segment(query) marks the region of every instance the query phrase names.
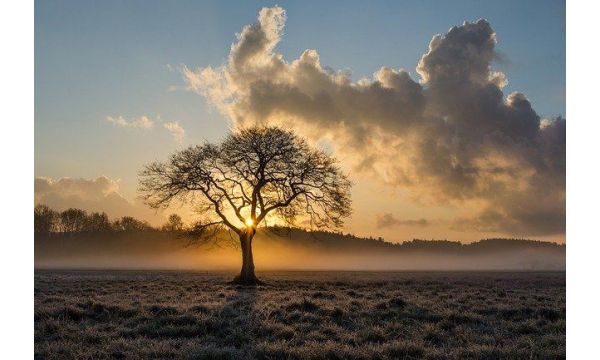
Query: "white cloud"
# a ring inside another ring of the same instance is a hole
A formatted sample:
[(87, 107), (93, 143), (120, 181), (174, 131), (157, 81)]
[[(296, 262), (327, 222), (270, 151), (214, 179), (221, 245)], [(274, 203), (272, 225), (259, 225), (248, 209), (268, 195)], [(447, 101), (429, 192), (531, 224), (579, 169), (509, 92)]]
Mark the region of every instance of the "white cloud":
[[(122, 116), (112, 117), (114, 116), (107, 116), (106, 121), (111, 123), (118, 127), (135, 128), (150, 130), (154, 128), (155, 121), (151, 119), (147, 116), (141, 116), (137, 118), (126, 119)], [(175, 141), (182, 144), (185, 134), (185, 129), (180, 125), (178, 121), (172, 121), (163, 123), (163, 127), (170, 133)], [(157, 117), (157, 121), (160, 123), (161, 122), (160, 117)]]
[(114, 116), (107, 116), (105, 120), (117, 126), (121, 127), (125, 127), (147, 129), (152, 129), (154, 125), (154, 121), (149, 118), (150, 117), (145, 116), (141, 116), (137, 118), (127, 119), (122, 116), (112, 117)]
[(181, 144), (185, 135), (185, 131), (183, 127), (178, 123), (180, 122), (168, 122), (163, 124), (164, 128), (168, 130), (170, 132), (174, 139), (176, 141)]

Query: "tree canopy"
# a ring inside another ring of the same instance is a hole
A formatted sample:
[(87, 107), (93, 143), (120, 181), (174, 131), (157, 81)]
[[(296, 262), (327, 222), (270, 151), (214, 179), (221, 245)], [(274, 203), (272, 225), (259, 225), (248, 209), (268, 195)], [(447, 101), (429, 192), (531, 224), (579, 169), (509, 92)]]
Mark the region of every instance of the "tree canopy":
[(256, 227), (268, 217), (274, 215), (280, 221), (294, 226), (300, 218), (308, 227), (339, 227), (351, 212), (350, 182), (337, 164), (336, 160), (321, 150), (309, 146), (305, 140), (296, 136), (293, 132), (274, 127), (253, 127), (229, 134), (222, 142), (216, 144), (210, 143), (190, 147), (172, 155), (167, 162), (155, 162), (146, 166), (140, 173), (140, 190), (146, 203), (155, 208), (166, 207), (175, 201), (190, 202), (204, 218), (202, 226), (222, 225), (240, 235), (247, 226)]

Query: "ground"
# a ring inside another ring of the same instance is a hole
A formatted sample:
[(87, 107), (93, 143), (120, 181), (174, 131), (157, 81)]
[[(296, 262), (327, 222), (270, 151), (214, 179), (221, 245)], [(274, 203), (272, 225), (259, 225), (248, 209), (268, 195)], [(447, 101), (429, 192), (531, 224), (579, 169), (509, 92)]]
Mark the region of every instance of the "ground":
[(286, 272), (257, 274), (270, 285), (253, 289), (226, 284), (233, 274), (221, 273), (176, 272), (35, 271), (35, 359), (254, 359), (546, 359), (565, 358), (565, 272), (551, 273), (430, 273)]

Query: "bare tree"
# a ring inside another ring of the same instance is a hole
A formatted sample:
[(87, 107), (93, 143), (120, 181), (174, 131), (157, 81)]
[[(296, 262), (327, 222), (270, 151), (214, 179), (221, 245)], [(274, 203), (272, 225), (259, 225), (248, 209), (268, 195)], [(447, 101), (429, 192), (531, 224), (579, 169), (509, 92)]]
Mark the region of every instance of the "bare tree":
[(74, 208), (70, 208), (65, 210), (60, 213), (60, 219), (62, 231), (66, 233), (78, 233), (83, 231), (86, 225), (87, 213), (83, 210)]
[(114, 221), (112, 225), (113, 229), (117, 231), (132, 232), (150, 231), (153, 230), (152, 226), (145, 221), (138, 220), (130, 216), (126, 216)]
[(92, 233), (99, 233), (112, 231), (112, 225), (109, 219), (107, 214), (103, 212), (102, 213), (94, 212), (87, 217), (85, 229), (84, 231)]
[(39, 204), (35, 206), (34, 213), (34, 233), (48, 235), (56, 230), (57, 224), (60, 216), (59, 213), (45, 205)]
[(339, 227), (351, 212), (350, 182), (337, 165), (336, 160), (321, 150), (311, 148), (304, 139), (297, 137), (293, 132), (274, 127), (253, 127), (229, 134), (221, 143), (195, 146), (173, 154), (167, 163), (156, 162), (148, 165), (140, 172), (140, 191), (146, 203), (155, 208), (163, 208), (175, 201), (192, 203), (206, 219), (199, 225), (193, 226), (197, 231), (222, 226), (238, 235), (242, 254), (242, 269), (233, 282), (244, 284), (256, 284), (260, 282), (255, 275), (252, 251), (252, 240), (258, 227), (268, 218), (291, 225), (299, 220), (312, 227)]
[(162, 226), (162, 230), (170, 232), (179, 232), (183, 230), (184, 228), (184, 224), (181, 217), (179, 215), (175, 214), (171, 214), (169, 217), (167, 222)]

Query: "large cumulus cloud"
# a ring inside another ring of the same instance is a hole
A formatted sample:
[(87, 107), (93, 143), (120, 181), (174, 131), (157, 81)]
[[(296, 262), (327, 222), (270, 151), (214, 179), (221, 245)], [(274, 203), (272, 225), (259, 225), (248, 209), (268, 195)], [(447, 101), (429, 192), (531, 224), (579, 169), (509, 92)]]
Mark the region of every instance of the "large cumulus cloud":
[(217, 68), (207, 67), (194, 70), (184, 67), (182, 73), (190, 89), (203, 95), (238, 127), (266, 123), (292, 127), (315, 140), (329, 140), (339, 156), (351, 162), (355, 169), (372, 174), (389, 185), (408, 189), (415, 201), (434, 204), (449, 203), (461, 205), (469, 214), (457, 218), (452, 226), (456, 229), (490, 231), (519, 234), (539, 235), (564, 233), (565, 211), (565, 122), (562, 118), (542, 121), (525, 95), (517, 92), (505, 95), (502, 88), (508, 83), (504, 74), (492, 70), (491, 64), (497, 57), (495, 32), (487, 21), (480, 20), (453, 27), (445, 34), (434, 36), (416, 68), (420, 79), (414, 80), (406, 70), (383, 66), (370, 79), (352, 80), (348, 71), (335, 71), (322, 65), (316, 50), (305, 50), (297, 60), (287, 61), (275, 49), (281, 38), (286, 16), (282, 7), (262, 8), (255, 24), (244, 27), (231, 49), (227, 63)]

